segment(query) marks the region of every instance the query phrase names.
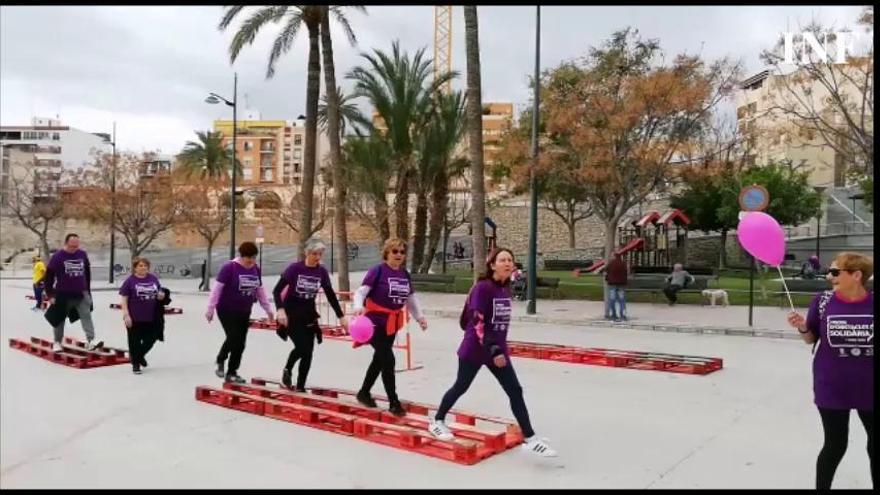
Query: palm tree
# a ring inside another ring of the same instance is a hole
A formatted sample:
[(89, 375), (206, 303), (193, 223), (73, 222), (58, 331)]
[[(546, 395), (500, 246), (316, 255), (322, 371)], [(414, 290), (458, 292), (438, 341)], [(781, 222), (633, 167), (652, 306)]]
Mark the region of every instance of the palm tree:
[(408, 210), (409, 188), (413, 167), (414, 138), (421, 132), (429, 117), (435, 94), (444, 83), (457, 76), (456, 72), (441, 74), (428, 83), (432, 76), (432, 63), (424, 57), (425, 49), (421, 49), (411, 58), (400, 50), (399, 41), (393, 41), (391, 56), (375, 48), (373, 54), (361, 53), (368, 67), (354, 67), (346, 77), (355, 81), (355, 95), (368, 98), (386, 127), (382, 132), (389, 145), (395, 178), (395, 216), (397, 237), (405, 240), (409, 238)]
[[(423, 263), (414, 263), (413, 268), (423, 273), (427, 273), (439, 242), (446, 214), (449, 192), (449, 181), (461, 175), (470, 163), (465, 159), (453, 156), (465, 133), (465, 98), (461, 92), (440, 95), (436, 114), (428, 131), (430, 145), (424, 150), (422, 158), (428, 157), (433, 166), (429, 166), (423, 181), (428, 185), (419, 195), (419, 200), (427, 201), (428, 188), (430, 189), (431, 199), (430, 217), (428, 227), (427, 251)], [(416, 224), (416, 234), (414, 244), (414, 257), (421, 254), (419, 225), (425, 223), (420, 220), (419, 206), (417, 203)], [(420, 238), (424, 239), (423, 232)]]
[[(346, 212), (346, 186), (342, 171), (340, 143), (340, 96), (337, 90), (329, 19), (331, 11), (334, 12), (336, 20), (341, 24), (352, 46), (356, 45), (356, 38), (343, 12), (343, 8), (336, 6), (324, 6), (321, 21), (321, 36), (326, 95), (326, 125), (330, 150), (330, 158), (334, 189), (335, 200), (334, 217), (335, 229), (342, 248), (337, 250), (337, 262), (339, 269), (339, 290), (348, 292), (349, 288)], [(362, 6), (354, 6), (358, 10), (365, 13), (366, 9)]]
[(471, 165), (471, 197), (472, 201), (471, 220), (473, 251), (473, 273), (474, 281), (478, 278), (484, 264), (486, 253), (485, 220), (485, 195), (482, 132), (481, 72), (479, 50), (477, 6), (467, 4), (464, 8), (466, 47), (467, 86), (467, 117), (469, 149), (469, 157)]
[[(388, 185), (393, 174), (390, 162), (391, 150), (386, 140), (375, 134), (364, 136), (360, 134), (346, 141), (342, 148), (345, 179), (350, 186), (353, 200), (347, 206), (362, 222), (371, 226), (377, 232), (379, 249), (390, 236), (389, 209), (387, 198)], [(364, 207), (365, 202), (371, 203), (369, 208)]]
[[(312, 227), (313, 203), (316, 163), (317, 111), (320, 86), (319, 41), (320, 26), (325, 6), (313, 5), (285, 6), (262, 6), (250, 17), (243, 22), (234, 36), (229, 47), (230, 61), (234, 62), (244, 46), (252, 44), (261, 28), (271, 23), (275, 24), (285, 21), (284, 27), (275, 39), (269, 58), (266, 75), (267, 79), (274, 75), (277, 61), (281, 55), (289, 51), (303, 24), (308, 29), (309, 45), (306, 97), (305, 151), (304, 156), (302, 189), (300, 193), (303, 197), (301, 213), (302, 217), (298, 252), (301, 258), (304, 254), (304, 248)], [(225, 30), (233, 20), (246, 6), (226, 6), (226, 11), (219, 25), (219, 30)]]
[[(224, 149), (222, 133), (209, 131), (195, 131), (199, 141), (188, 141), (181, 153), (177, 155), (178, 171), (186, 177), (197, 176), (201, 178), (222, 179), (228, 176), (232, 161), (232, 153), (230, 148)], [(240, 162), (236, 168), (236, 172), (241, 176)]]
[[(340, 138), (346, 137), (346, 131), (350, 129), (356, 133), (362, 129), (369, 131), (372, 127), (372, 123), (364, 117), (357, 105), (353, 102), (356, 97), (354, 94), (345, 94), (341, 88), (337, 87), (336, 93), (339, 102), (338, 106), (339, 122), (339, 132)], [(318, 112), (318, 123), (320, 128), (327, 131), (328, 106), (328, 95), (326, 92), (320, 102)]]

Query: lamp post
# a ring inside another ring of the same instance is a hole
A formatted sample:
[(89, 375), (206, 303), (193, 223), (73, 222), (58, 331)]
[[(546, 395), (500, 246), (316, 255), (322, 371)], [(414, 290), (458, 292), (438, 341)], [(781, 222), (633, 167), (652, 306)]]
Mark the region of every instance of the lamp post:
[(116, 122), (113, 123), (112, 154), (111, 192), (111, 208), (110, 231), (110, 240), (109, 283), (114, 284), (115, 250), (115, 213), (116, 199), (115, 195), (116, 191), (117, 160), (116, 151)]
[(236, 151), (237, 131), (237, 73), (234, 74), (234, 92), (232, 102), (215, 93), (209, 93), (204, 102), (211, 104), (217, 104), (221, 102), (233, 108), (233, 117), (232, 162), (231, 199), (231, 224), (230, 247), (230, 259), (235, 258), (236, 208), (236, 201), (235, 194), (236, 190), (237, 168)]
[(259, 265), (262, 270), (262, 257), (263, 253), (264, 233), (263, 225), (261, 224), (256, 227), (255, 237), (255, 241), (259, 246)]
[[(821, 264), (820, 247), (820, 231), (822, 212), (821, 203), (820, 208), (817, 215), (816, 222), (816, 246), (815, 253), (816, 257), (820, 259)], [(822, 194), (826, 188), (826, 186), (814, 186), (814, 190), (822, 197)]]
[(538, 162), (538, 135), (539, 113), (540, 75), (539, 71), (540, 63), (540, 6), (536, 6), (536, 43), (534, 81), (535, 88), (534, 93), (532, 126), (532, 154), (533, 162), (530, 172), (530, 215), (529, 232), (528, 275), (527, 296), (528, 300), (526, 312), (531, 315), (536, 313), (537, 253), (537, 187), (535, 174)]

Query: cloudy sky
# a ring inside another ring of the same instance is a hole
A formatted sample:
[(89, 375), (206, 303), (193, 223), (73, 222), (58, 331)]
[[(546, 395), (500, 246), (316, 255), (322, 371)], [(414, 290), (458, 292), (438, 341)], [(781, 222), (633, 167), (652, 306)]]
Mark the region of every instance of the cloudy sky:
[[(42, 7), (0, 6), (0, 124), (27, 125), (32, 116), (59, 117), (66, 125), (92, 132), (109, 132), (116, 120), (119, 147), (131, 151), (156, 150), (169, 154), (178, 152), (197, 130), (209, 129), (214, 118), (232, 118), (227, 106), (203, 103), (209, 90), (231, 98), (234, 70), (239, 73), (239, 97), (267, 119), (293, 119), (304, 113), (305, 77), (308, 41), (303, 31), (289, 54), (283, 58), (273, 79), (265, 80), (266, 62), (272, 41), (279, 28), (274, 25), (261, 32), (253, 46), (247, 47), (232, 67), (226, 51), (233, 33), (217, 31), (222, 8), (218, 6), (181, 7), (163, 6)], [(645, 38), (658, 38), (666, 54), (699, 53), (711, 59), (727, 56), (743, 61), (749, 75), (762, 69), (757, 54), (780, 38), (781, 33), (815, 19), (831, 26), (853, 25), (861, 9), (853, 6), (721, 7), (636, 7), (551, 6), (542, 8), (542, 68), (586, 55), (589, 47), (601, 44), (612, 32), (628, 26), (636, 27)], [(520, 109), (529, 101), (527, 78), (534, 68), (534, 7), (480, 7), (479, 12), (484, 101), (511, 101)], [(388, 50), (396, 38), (411, 53), (423, 46), (432, 57), (433, 6), (369, 6), (367, 15), (351, 12), (349, 17), (360, 44), (352, 48), (338, 30), (334, 34), (337, 77), (345, 90), (352, 85), (341, 77), (361, 61), (358, 53), (376, 48)], [(464, 88), (465, 58), (462, 9), (456, 5), (453, 14), (453, 68), (462, 72), (454, 87)]]

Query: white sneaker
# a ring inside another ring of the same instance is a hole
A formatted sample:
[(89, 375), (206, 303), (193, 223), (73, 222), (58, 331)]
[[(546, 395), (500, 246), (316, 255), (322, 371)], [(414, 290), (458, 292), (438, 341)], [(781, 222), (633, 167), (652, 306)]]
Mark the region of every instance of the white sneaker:
[(55, 341), (52, 345), (52, 351), (57, 353), (59, 352), (63, 352), (63, 347), (60, 343), (56, 342)]
[(557, 452), (552, 449), (546, 442), (546, 438), (539, 439), (535, 437), (531, 437), (525, 441), (521, 448), (537, 455), (544, 457), (557, 457)]
[(441, 440), (453, 440), (454, 436), (452, 433), (443, 421), (431, 420), (427, 430), (435, 437)]
[(88, 351), (93, 351), (103, 346), (103, 341), (100, 341), (96, 342), (93, 340), (89, 340), (86, 347)]

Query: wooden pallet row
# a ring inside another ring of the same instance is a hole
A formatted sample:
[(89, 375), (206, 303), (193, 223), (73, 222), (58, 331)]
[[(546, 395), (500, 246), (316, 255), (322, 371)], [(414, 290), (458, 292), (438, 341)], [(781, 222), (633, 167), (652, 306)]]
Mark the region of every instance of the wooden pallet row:
[(16, 339), (10, 339), (10, 347), (23, 351), (51, 362), (82, 369), (131, 363), (126, 350), (103, 347), (99, 350), (91, 351), (86, 350), (86, 343), (67, 337), (66, 336), (62, 344), (64, 351), (55, 353), (52, 349), (52, 342), (32, 336), (29, 342)]
[[(254, 378), (250, 384), (225, 383), (222, 389), (201, 386), (196, 388), (196, 400), (312, 427), (461, 464), (470, 465), (514, 447), (522, 443), (522, 434), (515, 424), (507, 420), (459, 412), (454, 413), (455, 422), (448, 425), (457, 438), (447, 441), (436, 439), (427, 432), (429, 410), (435, 410), (435, 406), (404, 402), (403, 406), (407, 411), (407, 416), (400, 418), (390, 414), (386, 409), (366, 407), (353, 399), (355, 392), (332, 389), (314, 388), (305, 393), (295, 392), (272, 380)], [(474, 426), (477, 419), (494, 424), (495, 429), (486, 429), (485, 425)]]
[(634, 351), (629, 351), (599, 348), (583, 348), (571, 346), (513, 341), (508, 341), (508, 349), (512, 356), (593, 365), (688, 374), (703, 375), (722, 369), (723, 365), (723, 360), (719, 358), (714, 358)]

